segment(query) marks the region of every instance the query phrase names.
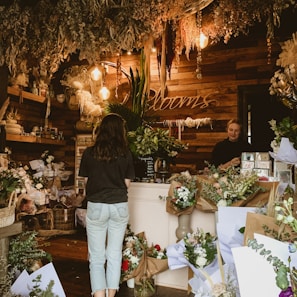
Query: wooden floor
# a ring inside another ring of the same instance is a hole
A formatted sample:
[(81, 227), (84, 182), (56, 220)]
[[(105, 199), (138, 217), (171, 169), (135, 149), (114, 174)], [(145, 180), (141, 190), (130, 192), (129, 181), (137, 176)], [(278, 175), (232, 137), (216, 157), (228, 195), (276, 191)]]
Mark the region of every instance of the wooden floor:
[[(87, 259), (87, 245), (84, 231), (79, 230), (76, 234), (70, 235), (53, 237), (46, 240), (51, 244), (44, 249), (51, 253), (53, 259), (53, 263), (64, 290), (67, 297), (84, 297), (91, 296), (88, 262)], [(155, 296), (166, 297), (182, 297), (193, 296), (193, 294), (188, 295), (187, 291), (157, 286), (157, 288)], [(127, 287), (126, 281), (121, 284), (116, 297), (134, 297), (134, 290)]]

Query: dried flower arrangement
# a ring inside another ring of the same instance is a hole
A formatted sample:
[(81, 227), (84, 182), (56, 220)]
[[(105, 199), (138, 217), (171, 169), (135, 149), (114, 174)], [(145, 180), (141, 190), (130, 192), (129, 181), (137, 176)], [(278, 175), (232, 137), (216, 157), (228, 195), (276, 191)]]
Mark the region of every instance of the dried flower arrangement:
[[(214, 23), (210, 24), (207, 33), (212, 40), (216, 41), (222, 38), (227, 42), (231, 36), (237, 36), (241, 33), (247, 33), (250, 26), (262, 21), (267, 23), (267, 38), (272, 38), (274, 34), (274, 27), (280, 25), (280, 16), (284, 10), (296, 7), (295, 1), (289, 0), (273, 0), (266, 4), (261, 0), (249, 0), (245, 1), (229, 0), (220, 1), (214, 0), (177, 0), (155, 1), (150, 0), (102, 1), (93, 0), (89, 1), (58, 1), (52, 2), (44, 0), (29, 4), (25, 4), (20, 1), (16, 1), (0, 6), (0, 44), (2, 45), (0, 53), (0, 65), (7, 64), (13, 78), (24, 72), (19, 65), (26, 65), (28, 69), (33, 68), (37, 78), (46, 81), (57, 71), (61, 62), (67, 59), (71, 54), (79, 52), (80, 60), (87, 59), (91, 63), (99, 60), (101, 54), (110, 53), (114, 54), (122, 50), (141, 49), (150, 37), (157, 38), (161, 37), (166, 24), (170, 22), (175, 33), (180, 25), (181, 26), (183, 18), (194, 14), (202, 10), (205, 20), (214, 18)], [(184, 47), (192, 46), (182, 38), (180, 33), (177, 37), (173, 48), (180, 50)], [(194, 28), (188, 28), (185, 34)]]

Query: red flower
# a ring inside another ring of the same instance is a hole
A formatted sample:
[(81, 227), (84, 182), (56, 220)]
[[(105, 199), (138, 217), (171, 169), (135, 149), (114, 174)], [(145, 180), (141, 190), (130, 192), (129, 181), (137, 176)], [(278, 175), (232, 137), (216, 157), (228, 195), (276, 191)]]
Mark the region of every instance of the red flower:
[(124, 271), (128, 271), (129, 267), (129, 260), (125, 259), (127, 260), (123, 260), (122, 263), (122, 270)]
[(161, 249), (160, 245), (157, 244), (153, 247), (159, 252)]

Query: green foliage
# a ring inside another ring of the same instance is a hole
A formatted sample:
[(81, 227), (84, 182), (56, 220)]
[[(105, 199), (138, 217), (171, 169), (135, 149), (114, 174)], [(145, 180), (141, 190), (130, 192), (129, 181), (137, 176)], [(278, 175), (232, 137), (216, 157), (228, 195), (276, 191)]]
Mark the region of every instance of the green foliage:
[(130, 96), (132, 103), (132, 111), (136, 114), (138, 114), (142, 119), (147, 108), (146, 107), (148, 94), (147, 94), (145, 89), (146, 85), (146, 80), (149, 78), (146, 78), (144, 69), (145, 57), (142, 49), (141, 53), (140, 64), (140, 70), (136, 69), (136, 74), (134, 74), (132, 68), (130, 68), (131, 84), (131, 92)]
[(289, 117), (285, 117), (278, 123), (274, 120), (269, 121), (270, 127), (271, 125), (271, 130), (273, 130), (275, 134), (275, 136), (274, 140), (276, 145), (279, 145), (282, 137), (288, 138), (290, 142), (292, 142), (295, 149), (297, 149), (297, 124), (294, 123), (293, 119)]
[(42, 275), (38, 275), (37, 276), (33, 281), (35, 283), (30, 293), (29, 292), (29, 297), (59, 297), (59, 296), (54, 294), (52, 291), (54, 285), (54, 281), (52, 280), (50, 281), (45, 290), (42, 290), (40, 287)]
[(12, 192), (16, 190), (19, 194), (21, 192), (24, 187), (25, 183), (25, 182), (24, 178), (26, 174), (23, 168), (12, 168), (6, 169), (2, 166), (0, 169), (0, 205), (6, 206), (7, 200), (10, 196)]
[(129, 131), (128, 136), (131, 151), (134, 155), (143, 157), (147, 156), (151, 156), (158, 157), (172, 161), (174, 160), (178, 153), (187, 148), (187, 145), (183, 143), (174, 137), (169, 135), (169, 131), (160, 128), (154, 129), (148, 126), (140, 126), (134, 131)]
[(38, 232), (32, 231), (26, 231), (14, 238), (10, 242), (8, 256), (8, 262), (11, 266), (20, 270), (21, 271), (25, 269), (29, 273), (34, 270), (33, 266), (36, 261), (52, 261), (51, 255), (40, 248), (40, 246), (36, 238)]
[[(13, 283), (15, 276), (15, 272), (12, 268), (11, 270), (10, 267), (7, 263), (7, 259), (2, 256), (0, 256), (0, 265), (1, 269), (0, 280), (0, 296), (7, 297), (13, 297), (13, 295), (9, 293), (10, 289), (10, 288)], [(3, 273), (6, 271), (8, 273)]]
[[(276, 284), (280, 289), (284, 291), (285, 290), (289, 287), (290, 283), (289, 284), (288, 273), (293, 273), (294, 270), (296, 274), (296, 269), (294, 268), (293, 267), (291, 272), (290, 266), (286, 266), (284, 262), (283, 262), (277, 257), (271, 255), (271, 251), (266, 249), (265, 248), (263, 244), (259, 244), (256, 239), (254, 239), (248, 241), (248, 246), (253, 249), (261, 255), (273, 266), (276, 273)], [(289, 264), (290, 262), (291, 261), (289, 257)]]
[(139, 114), (136, 113), (126, 106), (118, 103), (110, 103), (107, 107), (107, 112), (110, 113), (114, 113), (118, 114), (124, 118), (126, 122), (128, 131), (133, 131), (137, 129), (142, 123), (142, 119)]

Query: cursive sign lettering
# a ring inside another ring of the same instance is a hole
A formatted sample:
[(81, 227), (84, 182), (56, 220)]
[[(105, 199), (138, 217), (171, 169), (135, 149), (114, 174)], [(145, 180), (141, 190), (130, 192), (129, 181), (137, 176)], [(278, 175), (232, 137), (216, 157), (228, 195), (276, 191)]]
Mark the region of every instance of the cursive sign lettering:
[(148, 99), (148, 110), (159, 111), (169, 109), (171, 110), (186, 107), (193, 109), (196, 108), (204, 109), (210, 106), (211, 105), (218, 105), (218, 101), (211, 97), (218, 94), (218, 92), (211, 93), (204, 97), (200, 96), (192, 97), (182, 96), (168, 97), (162, 98), (161, 95), (161, 91), (159, 90), (158, 92), (154, 90), (150, 90), (155, 94), (153, 96)]

